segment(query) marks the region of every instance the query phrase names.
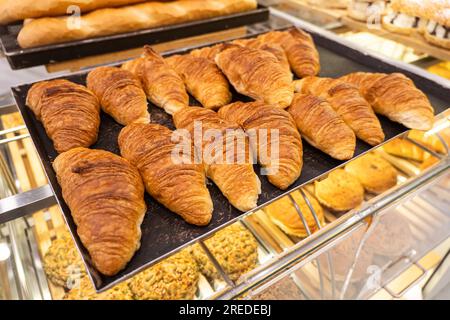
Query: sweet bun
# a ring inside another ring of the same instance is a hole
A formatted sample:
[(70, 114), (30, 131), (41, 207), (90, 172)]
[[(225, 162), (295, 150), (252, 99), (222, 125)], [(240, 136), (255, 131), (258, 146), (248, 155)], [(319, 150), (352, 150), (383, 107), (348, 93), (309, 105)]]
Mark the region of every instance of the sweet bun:
[(348, 5), (347, 10), (348, 16), (354, 19), (359, 21), (366, 22), (370, 20), (372, 15), (379, 13), (380, 16), (384, 14), (386, 9), (386, 2), (383, 0), (351, 0)]
[(388, 190), (397, 184), (397, 171), (391, 164), (380, 156), (372, 153), (368, 153), (352, 161), (346, 165), (345, 170), (349, 173), (358, 178), (365, 190), (371, 193), (378, 194), (382, 193), (387, 190)]
[(315, 195), (321, 204), (333, 211), (338, 212), (344, 212), (358, 207), (364, 201), (364, 188), (356, 177), (347, 172), (343, 169), (338, 169), (331, 172), (326, 179), (319, 181), (315, 181)]
[[(282, 229), (286, 233), (290, 235), (303, 238), (308, 236), (308, 233), (296, 209), (289, 196), (286, 196), (272, 203), (263, 209), (270, 218), (272, 222)], [(316, 232), (319, 228), (309, 207), (300, 192), (301, 191), (294, 191), (291, 195), (304, 217), (311, 233)], [(320, 222), (323, 226), (324, 218), (323, 209), (315, 198), (306, 191), (304, 191)]]

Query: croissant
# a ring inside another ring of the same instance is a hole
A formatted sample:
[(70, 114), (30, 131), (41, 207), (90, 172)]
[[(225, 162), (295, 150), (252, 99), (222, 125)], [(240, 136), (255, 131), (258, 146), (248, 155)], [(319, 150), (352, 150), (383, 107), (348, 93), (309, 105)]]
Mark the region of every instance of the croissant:
[[(206, 168), (207, 175), (218, 187), (231, 204), (238, 209), (244, 212), (256, 208), (258, 197), (261, 191), (259, 177), (255, 174), (250, 157), (249, 145), (245, 135), (238, 125), (231, 123), (220, 118), (217, 113), (211, 110), (199, 107), (190, 107), (181, 109), (175, 113), (173, 117), (174, 123), (177, 129), (184, 129), (189, 131), (191, 137), (195, 137), (196, 125), (200, 123), (205, 136), (202, 141), (201, 152)], [(207, 139), (207, 134), (220, 135), (218, 140)]]
[(146, 211), (146, 205), (144, 201), (144, 187), (138, 171), (126, 160), (112, 153), (101, 150), (93, 150), (80, 147), (72, 149), (59, 155), (55, 160), (53, 164), (59, 184), (61, 185), (63, 197), (71, 211), (81, 241), (88, 251), (94, 265), (101, 273), (110, 276), (115, 275), (126, 266), (140, 245), (141, 231), (140, 227)]
[(216, 64), (206, 58), (196, 57), (189, 55), (176, 55), (166, 59), (166, 61), (181, 77), (184, 81), (188, 90), (205, 108), (212, 109), (216, 109), (231, 102), (232, 97), (227, 80)]
[(179, 109), (189, 105), (189, 97), (186, 91), (183, 81), (176, 71), (167, 64), (164, 59), (149, 46), (144, 46), (144, 56), (133, 61), (123, 64), (122, 68), (131, 72), (139, 77), (149, 100), (159, 107), (164, 109), (167, 113), (172, 114)]
[[(257, 138), (259, 162), (263, 167), (267, 169), (269, 181), (277, 187), (284, 190), (297, 180), (301, 173), (303, 152), (301, 138), (297, 130), (296, 125), (290, 114), (286, 111), (271, 105), (267, 105), (262, 102), (253, 102), (247, 103), (237, 102), (223, 107), (218, 111), (219, 116), (231, 122), (239, 124), (246, 132), (249, 136), (256, 135)], [(276, 143), (278, 146), (278, 153), (276, 159), (271, 159), (272, 142), (271, 133), (274, 129), (278, 131), (278, 136)], [(261, 139), (260, 130), (267, 130), (267, 139)], [(263, 155), (268, 154), (267, 160)]]
[(216, 63), (226, 76), (237, 91), (256, 100), (262, 100), (269, 104), (274, 104), (280, 107), (285, 108), (291, 104), (294, 93), (291, 74), (279, 64), (277, 58), (267, 51), (248, 48), (236, 45), (228, 45), (223, 51), (216, 55)]
[(320, 71), (320, 61), (319, 54), (312, 38), (309, 34), (296, 28), (292, 28), (287, 31), (273, 31), (263, 34), (257, 38), (261, 41), (267, 43), (277, 44), (283, 48), (288, 58), (291, 68), (298, 77), (302, 78), (308, 76), (316, 76)]
[(258, 49), (266, 51), (272, 53), (276, 57), (278, 61), (286, 70), (288, 72), (292, 75), (290, 66), (289, 61), (285, 52), (282, 47), (276, 44), (269, 43), (265, 43), (257, 39), (253, 38), (251, 39), (242, 39), (234, 40), (231, 44), (236, 44), (242, 46), (253, 49)]
[(357, 137), (371, 145), (377, 145), (384, 141), (384, 134), (381, 125), (372, 108), (359, 92), (358, 88), (348, 83), (338, 80), (329, 78), (307, 77), (303, 79), (295, 81), (295, 88), (297, 92), (315, 95), (325, 98), (344, 121), (355, 133)]
[(147, 99), (139, 81), (131, 72), (113, 67), (98, 67), (90, 72), (87, 77), (87, 87), (98, 97), (103, 111), (113, 117), (120, 124), (125, 125), (135, 122), (149, 123), (150, 116), (147, 110)]
[(52, 80), (35, 83), (28, 92), (26, 104), (33, 112), (38, 120), (42, 122), (47, 134), (53, 142), (55, 150), (59, 153), (64, 152), (77, 147), (88, 147), (96, 142), (98, 134), (100, 122), (100, 106), (97, 97), (89, 90), (85, 87), (66, 80)]
[(148, 193), (159, 202), (173, 212), (179, 215), (188, 223), (201, 226), (206, 225), (210, 222), (213, 210), (213, 204), (208, 190), (206, 186), (206, 179), (203, 164), (195, 162), (192, 156), (185, 161), (175, 161), (173, 157), (177, 144), (171, 140), (173, 132), (166, 127), (156, 124), (146, 124), (134, 123), (127, 126), (120, 132), (118, 140), (121, 154), (138, 168)]
[(311, 145), (319, 149), (334, 158), (340, 160), (346, 160), (352, 158), (356, 147), (356, 138), (354, 132), (345, 123), (334, 110), (327, 101), (317, 96), (301, 94), (295, 94), (293, 102), (291, 106), (288, 110), (294, 119), (301, 134)]
[(357, 86), (365, 98), (372, 106), (375, 112), (385, 116), (391, 120), (400, 123), (408, 128), (422, 130), (428, 130), (432, 128), (434, 120), (434, 110), (425, 94), (414, 86), (414, 82), (402, 74), (398, 73), (389, 74), (356, 72), (345, 76), (340, 79), (353, 84)]
[(226, 44), (224, 43), (220, 43), (215, 45), (201, 48), (190, 51), (190, 55), (197, 57), (205, 58), (210, 60), (215, 63), (215, 58), (217, 54), (221, 52), (226, 46)]

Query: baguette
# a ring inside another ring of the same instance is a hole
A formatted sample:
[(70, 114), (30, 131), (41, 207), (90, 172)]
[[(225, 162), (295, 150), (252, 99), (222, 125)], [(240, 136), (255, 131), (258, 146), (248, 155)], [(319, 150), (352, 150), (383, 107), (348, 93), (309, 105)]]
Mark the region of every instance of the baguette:
[(144, 0), (42, 0), (38, 1), (32, 0), (2, 0), (0, 3), (0, 24), (7, 24), (16, 21), (32, 18), (37, 18), (53, 16), (59, 16), (67, 14), (71, 6), (77, 6), (80, 10), (80, 12), (84, 13), (102, 8), (111, 7), (115, 7), (133, 4), (146, 1)]
[(81, 16), (79, 21), (80, 29), (72, 25), (72, 17), (42, 18), (33, 20), (24, 25), (18, 36), (18, 43), (23, 48), (27, 48), (79, 40), (129, 32), (190, 21), (204, 19), (249, 10), (256, 8), (257, 4), (256, 0), (211, 0), (207, 1), (199, 0), (183, 0), (185, 1), (162, 2), (150, 2), (118, 8), (110, 8), (98, 10)]

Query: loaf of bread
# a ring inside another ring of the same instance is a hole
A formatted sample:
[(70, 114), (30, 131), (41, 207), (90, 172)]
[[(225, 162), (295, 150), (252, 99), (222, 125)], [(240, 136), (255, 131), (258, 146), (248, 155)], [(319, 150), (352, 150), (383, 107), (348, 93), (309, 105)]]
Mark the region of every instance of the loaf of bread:
[(182, 1), (160, 2), (150, 2), (117, 8), (109, 8), (97, 10), (80, 17), (78, 21), (71, 17), (42, 18), (31, 21), (24, 25), (18, 36), (18, 43), (23, 48), (27, 48), (97, 37), (129, 32), (179, 23), (209, 18), (253, 9), (257, 7), (257, 0), (184, 0)]
[(6, 24), (11, 22), (33, 18), (39, 18), (44, 17), (65, 15), (73, 12), (71, 6), (77, 7), (81, 14), (101, 8), (114, 7), (133, 4), (146, 1), (144, 0), (41, 0), (37, 1), (33, 0), (0, 0), (0, 24)]

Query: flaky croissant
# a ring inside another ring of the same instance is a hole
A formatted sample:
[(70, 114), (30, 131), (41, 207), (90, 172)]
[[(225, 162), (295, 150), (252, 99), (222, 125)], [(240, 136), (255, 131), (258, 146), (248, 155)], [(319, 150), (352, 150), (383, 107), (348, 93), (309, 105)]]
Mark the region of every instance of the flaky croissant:
[(354, 133), (339, 116), (325, 99), (313, 95), (295, 94), (293, 102), (291, 106), (288, 110), (294, 119), (301, 134), (310, 144), (338, 160), (347, 160), (353, 157), (356, 144), (356, 138)]
[(183, 55), (175, 55), (166, 59), (166, 61), (181, 77), (183, 79), (187, 89), (205, 108), (212, 109), (216, 109), (227, 104), (231, 101), (232, 97), (227, 80), (215, 63), (205, 58), (197, 57), (187, 54)]
[(113, 117), (120, 124), (125, 125), (135, 122), (149, 123), (150, 118), (147, 108), (147, 101), (145, 93), (142, 88), (139, 80), (131, 72), (114, 67), (98, 67), (91, 71), (87, 77), (87, 87), (98, 97), (103, 111)]
[[(303, 153), (301, 138), (298, 132), (294, 121), (288, 112), (274, 106), (268, 105), (263, 102), (252, 102), (248, 103), (236, 102), (221, 108), (218, 112), (219, 116), (229, 121), (239, 124), (245, 130), (248, 135), (257, 137), (258, 159), (259, 163), (268, 170), (268, 178), (270, 182), (279, 188), (284, 190), (297, 180), (300, 175), (303, 163), (302, 159)], [(278, 153), (273, 160), (271, 152), (272, 148), (272, 131), (277, 130), (276, 140), (273, 141), (278, 147)], [(267, 131), (267, 138), (263, 139), (261, 134), (261, 130)], [(266, 160), (263, 155), (268, 155)]]
[[(172, 141), (173, 132), (166, 127), (156, 124), (145, 124), (135, 123), (125, 127), (120, 133), (118, 140), (121, 154), (138, 168), (148, 193), (159, 202), (173, 212), (179, 215), (188, 223), (201, 226), (206, 225), (211, 221), (213, 206), (209, 192), (206, 186), (206, 179), (203, 164), (194, 162), (193, 153), (186, 155), (188, 161), (177, 161), (173, 158), (177, 144)], [(191, 148), (191, 142), (188, 147)]]
[(208, 59), (212, 61), (213, 62), (215, 62), (215, 58), (217, 54), (221, 52), (226, 46), (226, 44), (224, 43), (220, 43), (215, 45), (201, 48), (190, 51), (190, 53), (189, 54), (195, 57), (200, 57)]
[(128, 62), (122, 65), (122, 68), (131, 72), (139, 77), (149, 100), (159, 107), (164, 109), (167, 113), (172, 114), (179, 109), (189, 105), (189, 97), (186, 91), (183, 81), (176, 71), (167, 64), (164, 59), (149, 46), (145, 46), (143, 56), (134, 60)]
[(26, 104), (33, 112), (38, 120), (42, 122), (47, 134), (53, 142), (54, 147), (58, 153), (64, 152), (77, 147), (88, 147), (96, 142), (98, 134), (100, 122), (100, 106), (97, 97), (89, 90), (85, 87), (66, 80), (52, 80), (35, 83), (28, 92)]
[(217, 64), (237, 91), (256, 100), (261, 100), (269, 104), (274, 104), (282, 108), (288, 107), (292, 101), (294, 88), (293, 87), (291, 74), (284, 68), (280, 64), (274, 55), (264, 50), (252, 49), (236, 45), (227, 45), (227, 47), (218, 54), (215, 59)]
[(372, 108), (360, 93), (357, 87), (351, 84), (335, 79), (329, 78), (307, 77), (303, 79), (295, 81), (295, 90), (300, 93), (316, 95), (326, 99), (344, 121), (355, 133), (357, 137), (371, 145), (377, 145), (384, 141), (384, 134), (381, 125)]
[[(201, 152), (206, 168), (207, 175), (218, 187), (231, 204), (238, 209), (245, 212), (256, 207), (258, 198), (261, 191), (259, 177), (255, 174), (251, 160), (248, 141), (242, 129), (237, 125), (221, 119), (214, 111), (199, 107), (191, 107), (181, 109), (173, 115), (173, 119), (177, 129), (186, 129), (190, 133), (191, 137), (195, 137), (195, 125), (200, 124), (203, 132), (205, 132), (202, 142), (202, 150), (196, 150)], [(221, 135), (217, 141), (205, 136), (209, 133), (217, 133)]]
[(424, 130), (428, 130), (432, 128), (434, 121), (434, 110), (425, 94), (414, 86), (414, 82), (402, 74), (398, 73), (389, 74), (356, 72), (342, 77), (341, 80), (351, 83), (357, 86), (365, 98), (371, 105), (375, 112), (385, 116), (392, 120), (412, 129)]
[(302, 78), (308, 76), (314, 76), (318, 74), (320, 70), (320, 61), (318, 52), (311, 36), (307, 33), (294, 27), (286, 31), (272, 31), (259, 36), (258, 39), (263, 42), (277, 44), (284, 49), (288, 58), (291, 68), (298, 77)]
[(144, 201), (144, 186), (136, 168), (123, 158), (107, 151), (82, 148), (75, 148), (58, 155), (53, 164), (62, 192), (63, 197), (71, 211), (81, 241), (88, 251), (94, 265), (101, 273), (110, 276), (115, 275), (126, 266), (140, 245), (141, 231), (140, 227), (146, 211), (146, 205)]

